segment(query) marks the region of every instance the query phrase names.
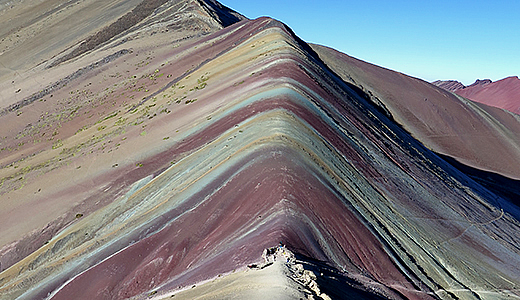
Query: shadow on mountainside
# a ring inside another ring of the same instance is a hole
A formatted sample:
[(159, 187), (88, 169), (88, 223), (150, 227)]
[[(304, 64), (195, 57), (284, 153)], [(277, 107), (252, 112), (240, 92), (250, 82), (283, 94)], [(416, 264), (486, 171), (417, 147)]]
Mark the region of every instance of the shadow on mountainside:
[[(323, 61), (318, 53), (304, 41), (295, 36), (295, 38), (308, 52), (311, 57), (316, 61), (321, 64), (324, 69), (334, 76), (337, 81), (352, 90), (364, 103), (365, 107), (373, 112), (379, 113), (379, 118), (386, 118), (391, 123), (404, 132), (412, 139), (416, 140), (422, 146), (425, 151), (430, 151), (437, 156), (443, 161), (471, 179), (489, 191), (511, 203), (520, 211), (520, 180), (512, 179), (499, 174), (471, 167), (458, 161), (450, 156), (441, 154), (434, 151), (425, 146), (421, 140), (417, 140), (407, 128), (397, 122), (391, 113), (383, 103), (368, 90), (346, 81)], [(516, 213), (516, 209), (511, 210), (505, 209), (506, 211), (515, 216), (515, 218), (520, 219), (520, 215)], [(442, 168), (450, 175), (460, 179), (459, 175), (453, 173), (445, 168)]]
[(511, 203), (520, 208), (520, 181), (509, 178), (495, 173), (474, 168), (464, 164), (449, 156), (437, 153), (438, 156), (455, 168), (475, 181), (495, 194), (507, 200)]
[(340, 299), (379, 300), (387, 299), (384, 297), (376, 294), (367, 290), (367, 288), (360, 283), (353, 279), (348, 277), (342, 272), (335, 268), (325, 263), (302, 255), (294, 252), (297, 264), (302, 264), (304, 269), (311, 271), (316, 275), (316, 282), (322, 292), (328, 295), (333, 299)]

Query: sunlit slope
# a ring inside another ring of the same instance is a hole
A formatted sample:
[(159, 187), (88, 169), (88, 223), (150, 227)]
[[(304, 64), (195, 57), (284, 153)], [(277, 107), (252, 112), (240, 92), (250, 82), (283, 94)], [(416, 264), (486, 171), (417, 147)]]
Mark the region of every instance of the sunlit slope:
[[(2, 152), (2, 190), (0, 299), (72, 299), (102, 299), (145, 298), (192, 285), (259, 261), (262, 250), (281, 241), (296, 253), (326, 262), (378, 295), (393, 299), (490, 299), (518, 297), (519, 270), (518, 223), (510, 214), (518, 210), (444, 163), (328, 70), (307, 45), (300, 42), (283, 24), (268, 18), (242, 21), (217, 32), (172, 42), (166, 36), (122, 43), (61, 66), (74, 69), (87, 65), (98, 55), (103, 62), (49, 94), (1, 117), (22, 135), (6, 135), (12, 149)], [(118, 53), (112, 60), (104, 61), (107, 54)], [(24, 245), (32, 245), (35, 249), (22, 251)]]
[(491, 106), (502, 108), (517, 114), (520, 114), (520, 79), (516, 76), (512, 76), (491, 83), (482, 85), (478, 84), (471, 85), (458, 91), (457, 94), (480, 103), (482, 103)]
[(109, 1), (91, 0), (83, 1), (68, 1), (58, 0), (36, 1), (21, 0), (23, 1), (10, 1), (2, 6), (0, 12), (1, 25), (0, 36), (1, 45), (0, 52), (0, 78), (11, 84), (13, 79), (17, 90), (25, 86), (20, 77), (21, 73), (26, 69), (45, 62), (53, 58), (56, 54), (69, 49), (75, 47), (79, 40), (84, 39), (93, 32), (101, 29), (132, 10), (141, 1), (137, 0), (125, 1), (121, 0)]

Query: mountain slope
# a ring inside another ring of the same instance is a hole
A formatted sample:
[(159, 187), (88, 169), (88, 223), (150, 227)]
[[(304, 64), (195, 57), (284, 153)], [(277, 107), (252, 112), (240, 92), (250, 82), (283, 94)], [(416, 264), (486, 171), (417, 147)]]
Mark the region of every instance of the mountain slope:
[[(32, 75), (93, 50), (103, 47), (107, 54), (99, 54), (107, 56), (112, 53), (109, 49), (115, 45), (125, 43), (131, 47), (135, 44), (148, 44), (153, 36), (164, 40), (160, 43), (166, 43), (165, 36), (173, 41), (210, 33), (221, 29), (225, 26), (246, 18), (212, 1), (165, 0), (141, 1), (109, 1), (87, 0), (79, 3), (75, 1), (46, 1), (36, 5), (22, 1), (16, 4), (10, 9), (5, 9), (2, 13), (4, 20), (8, 20), (1, 36), (4, 46), (0, 55), (0, 76), (3, 80), (0, 86), (0, 104), (5, 107), (27, 98), (53, 84), (52, 80), (63, 73), (71, 73), (76, 70), (65, 68), (53, 71), (46, 77)], [(97, 55), (96, 59), (103, 58)]]
[(504, 109), (520, 115), (520, 79), (516, 76), (510, 77), (483, 85), (472, 85), (458, 91), (457, 94), (466, 98), (488, 105)]
[(516, 167), (520, 164), (520, 142), (518, 138), (520, 131), (520, 120), (517, 116), (496, 108), (468, 101), (442, 89), (437, 88), (422, 80), (366, 63), (326, 47), (313, 45), (313, 47), (334, 71), (346, 81), (360, 88), (370, 96), (371, 101), (375, 102), (416, 138), (435, 152), (455, 158), (466, 165), (500, 174), (515, 179), (520, 179), (520, 169)]
[[(208, 7), (215, 9), (216, 2), (190, 1), (201, 4), (188, 14), (203, 19), (177, 18), (186, 11), (169, 2), (155, 10), (154, 14), (97, 48), (47, 69), (33, 69), (31, 78), (53, 78), (50, 91), (30, 93), (16, 106), (5, 109), (0, 121), (11, 127), (2, 129), (0, 237), (0, 299), (84, 299), (165, 298), (200, 283), (262, 263), (262, 251), (281, 242), (297, 256), (307, 270), (318, 270), (315, 282), (325, 294), (347, 299), (353, 294), (368, 299), (471, 299), (516, 297), (520, 262), (518, 208), (456, 170), (395, 123), (384, 108), (374, 106), (367, 95), (332, 72), (317, 55), (285, 25), (269, 18), (243, 20), (219, 30), (204, 31)], [(267, 284), (254, 288), (274, 292), (279, 288), (298, 298), (303, 296), (277, 264), (261, 269), (281, 279), (276, 287)], [(263, 296), (251, 289), (237, 297), (250, 299)], [(326, 298), (314, 288), (304, 295)], [(215, 291), (228, 290), (216, 282)], [(244, 287), (242, 280), (226, 279)]]
[(449, 91), (454, 92), (458, 95), (483, 104), (504, 109), (517, 114), (520, 114), (520, 79), (516, 76), (512, 76), (493, 82), (488, 79), (480, 80), (476, 80), (472, 85), (466, 86), (457, 81), (436, 81), (431, 84), (433, 84)]

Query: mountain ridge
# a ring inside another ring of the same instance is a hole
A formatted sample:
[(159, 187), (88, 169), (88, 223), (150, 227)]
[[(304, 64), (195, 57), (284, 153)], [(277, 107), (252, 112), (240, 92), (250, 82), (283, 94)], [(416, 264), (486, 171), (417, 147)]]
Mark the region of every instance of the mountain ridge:
[[(329, 65), (342, 79), (359, 87), (367, 94), (370, 101), (381, 107), (409, 132), (427, 147), (438, 153), (450, 156), (467, 165), (483, 170), (491, 171), (515, 179), (520, 179), (520, 174), (516, 169), (516, 165), (520, 164), (520, 153), (516, 149), (520, 146), (513, 137), (520, 129), (517, 118), (491, 106), (471, 103), (448, 92), (434, 88), (428, 82), (387, 69), (367, 63), (324, 46), (312, 45)], [(502, 124), (509, 124), (505, 128), (495, 127), (495, 123)], [(503, 141), (500, 137), (507, 137)], [(497, 153), (502, 153), (497, 157)]]
[[(79, 56), (48, 69), (33, 68), (31, 77), (54, 83), (96, 62), (103, 62), (56, 89), (0, 116), (1, 127), (0, 176), (0, 299), (143, 299), (172, 297), (187, 289), (204, 297), (204, 282), (218, 285), (218, 278), (229, 274), (245, 280), (224, 287), (224, 295), (247, 299), (262, 297), (258, 291), (295, 298), (347, 298), (353, 295), (336, 290), (340, 286), (366, 299), (473, 299), (515, 296), (520, 263), (518, 207), (454, 167), (432, 150), (453, 143), (468, 148), (474, 131), (485, 130), (499, 137), (492, 141), (480, 140), (483, 150), (509, 151), (518, 121), (500, 110), (472, 104), (423, 81), (367, 64), (319, 46), (306, 44), (286, 25), (270, 18), (245, 19), (217, 30), (196, 17), (201, 11), (188, 11), (189, 18), (177, 18), (184, 7), (166, 5), (128, 31)], [(425, 130), (440, 130), (431, 124), (445, 124), (465, 108), (476, 129), (460, 123), (445, 128), (445, 143), (427, 143)], [(289, 265), (292, 271), (281, 268), (283, 261), (269, 266), (261, 253), (285, 247), (296, 254), (301, 266)], [(257, 272), (273, 274), (278, 284), (246, 279)], [(18, 96), (34, 94), (25, 89), (17, 93), (3, 91), (8, 103)], [(476, 148), (474, 164), (488, 152)], [(125, 50), (121, 55), (105, 61), (108, 55)], [(434, 116), (417, 123), (409, 122), (429, 115)], [(445, 148), (450, 155), (457, 154), (457, 148)], [(431, 112), (446, 116), (438, 121)], [(452, 107), (439, 105), (445, 98)], [(302, 272), (294, 278), (288, 272)]]
[(516, 114), (520, 114), (520, 79), (516, 76), (510, 76), (494, 82), (489, 79), (480, 80), (478, 79), (472, 84), (468, 86), (464, 86), (462, 83), (455, 81), (435, 81), (433, 84), (447, 90), (454, 92), (458, 95), (483, 104), (504, 109)]

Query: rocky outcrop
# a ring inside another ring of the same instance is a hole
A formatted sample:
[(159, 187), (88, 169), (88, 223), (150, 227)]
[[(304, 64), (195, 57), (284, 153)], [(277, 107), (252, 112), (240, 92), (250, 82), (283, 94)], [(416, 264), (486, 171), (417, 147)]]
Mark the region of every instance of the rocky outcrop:
[(493, 82), (489, 79), (482, 79), (484, 80), (477, 79), (474, 83), (464, 88), (479, 87), (483, 87)]
[(461, 89), (464, 89), (465, 87), (461, 82), (453, 80), (449, 80), (445, 81), (441, 80), (437, 80), (437, 81), (432, 82), (432, 84), (439, 87), (449, 91), (454, 92)]

